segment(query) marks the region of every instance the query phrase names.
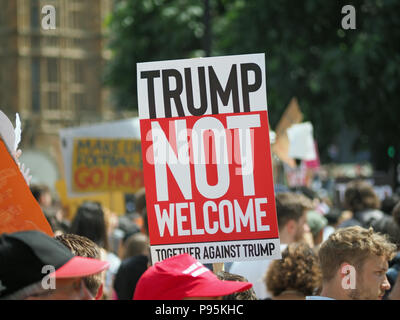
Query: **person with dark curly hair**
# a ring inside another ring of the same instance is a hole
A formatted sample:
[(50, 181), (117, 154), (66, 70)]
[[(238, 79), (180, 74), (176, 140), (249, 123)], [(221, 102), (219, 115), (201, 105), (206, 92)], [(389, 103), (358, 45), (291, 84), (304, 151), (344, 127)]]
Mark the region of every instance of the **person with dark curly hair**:
[(322, 274), (320, 269), (317, 255), (313, 249), (307, 244), (303, 242), (296, 242), (288, 245), (286, 249), (282, 253), (282, 259), (273, 261), (268, 270), (264, 279), (267, 290), (273, 294), (272, 300), (305, 300), (305, 296), (316, 294), (320, 290), (322, 283)]

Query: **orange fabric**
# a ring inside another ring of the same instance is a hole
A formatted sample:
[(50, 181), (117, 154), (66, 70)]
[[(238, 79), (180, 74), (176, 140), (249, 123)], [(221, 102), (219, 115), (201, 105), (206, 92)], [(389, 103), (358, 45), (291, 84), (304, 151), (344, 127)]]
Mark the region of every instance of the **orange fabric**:
[(25, 180), (16, 163), (8, 151), (2, 139), (0, 137), (0, 234), (5, 233), (10, 233), (19, 231), (34, 230), (38, 230), (43, 232), (52, 237), (54, 236), (53, 232), (39, 205), (33, 196)]

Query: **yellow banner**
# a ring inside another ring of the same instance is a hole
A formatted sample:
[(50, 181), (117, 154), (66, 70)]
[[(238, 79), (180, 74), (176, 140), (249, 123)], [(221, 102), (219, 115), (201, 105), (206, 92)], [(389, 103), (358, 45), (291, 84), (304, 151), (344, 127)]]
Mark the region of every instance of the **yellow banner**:
[(141, 141), (136, 139), (84, 138), (78, 138), (74, 140), (72, 172), (72, 188), (76, 192), (122, 191), (128, 193), (132, 193), (144, 186), (143, 179), (142, 159), (141, 150)]

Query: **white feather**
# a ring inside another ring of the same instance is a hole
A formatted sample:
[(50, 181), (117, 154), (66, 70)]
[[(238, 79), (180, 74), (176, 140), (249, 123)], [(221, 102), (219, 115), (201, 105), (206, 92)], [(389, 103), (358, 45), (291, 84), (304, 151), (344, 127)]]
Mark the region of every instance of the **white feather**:
[(21, 140), (22, 129), (21, 128), (21, 123), (20, 118), (18, 113), (16, 113), (16, 126), (14, 130), (15, 134), (15, 141), (14, 150), (16, 151)]

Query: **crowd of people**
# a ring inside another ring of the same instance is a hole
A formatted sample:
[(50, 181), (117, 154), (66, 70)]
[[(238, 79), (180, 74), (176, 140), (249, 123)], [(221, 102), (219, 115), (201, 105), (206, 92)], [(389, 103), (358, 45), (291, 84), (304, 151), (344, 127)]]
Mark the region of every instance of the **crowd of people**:
[[(119, 216), (94, 201), (86, 201), (81, 204), (71, 221), (65, 218), (60, 208), (54, 205), (49, 188), (31, 185), (31, 192), (40, 205), (55, 234), (53, 238), (38, 231), (24, 231), (0, 235), (0, 299), (58, 299), (135, 300), (206, 299), (244, 300), (355, 300), (400, 299), (400, 199), (396, 194), (381, 201), (370, 184), (362, 180), (355, 180), (348, 183), (344, 196), (344, 203), (335, 206), (329, 198), (320, 197), (315, 190), (304, 187), (276, 192), (275, 197), (282, 259), (276, 260), (236, 261), (224, 264), (224, 270), (214, 273), (211, 266), (204, 265), (188, 254), (182, 254), (151, 264), (145, 193), (143, 189), (135, 194), (136, 211)], [(44, 266), (53, 266), (48, 271)]]

